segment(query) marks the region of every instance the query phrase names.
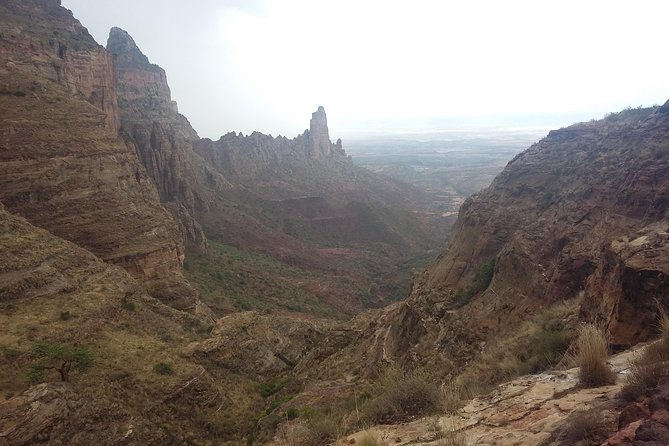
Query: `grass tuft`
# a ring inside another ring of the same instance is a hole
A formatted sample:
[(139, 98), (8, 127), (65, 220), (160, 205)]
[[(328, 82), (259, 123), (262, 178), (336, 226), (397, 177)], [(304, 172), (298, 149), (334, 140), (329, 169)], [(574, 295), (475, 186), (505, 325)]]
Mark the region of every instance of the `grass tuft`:
[(592, 410), (587, 411), (577, 411), (571, 414), (567, 419), (564, 434), (568, 444), (601, 444), (608, 436), (608, 426), (600, 411)]
[(372, 422), (385, 423), (403, 421), (415, 416), (426, 415), (440, 410), (442, 406), (442, 393), (437, 382), (432, 379), (425, 371), (416, 370), (407, 372), (393, 366), (388, 369), (378, 382), (375, 397), (365, 403), (362, 408), (362, 418)]
[(361, 446), (381, 446), (382, 444), (377, 433), (373, 431), (369, 430), (364, 432), (363, 432), (359, 440), (358, 445)]
[(598, 387), (611, 384), (615, 382), (615, 376), (606, 362), (608, 355), (608, 344), (604, 332), (599, 328), (593, 324), (586, 324), (581, 327), (577, 341), (577, 354), (576, 359), (579, 369), (579, 379), (581, 384), (586, 387)]

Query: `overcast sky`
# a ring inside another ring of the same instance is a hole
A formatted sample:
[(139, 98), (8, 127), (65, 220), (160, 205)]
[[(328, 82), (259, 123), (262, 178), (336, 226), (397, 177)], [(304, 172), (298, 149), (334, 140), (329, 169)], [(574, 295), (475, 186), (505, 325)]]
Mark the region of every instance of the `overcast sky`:
[(231, 130), (249, 133), (254, 130), (293, 137), (305, 129), (318, 104), (326, 108), (332, 136), (387, 125), (412, 127), (445, 125), (451, 117), (485, 123), (488, 116), (516, 116), (543, 113), (562, 116), (594, 117), (629, 106), (663, 104), (669, 97), (669, 59), (666, 55), (668, 1), (564, 1), (332, 0), (62, 0), (102, 46), (106, 44), (109, 28), (116, 25), (128, 31), (149, 59), (166, 70), (173, 98), (201, 136), (215, 138)]

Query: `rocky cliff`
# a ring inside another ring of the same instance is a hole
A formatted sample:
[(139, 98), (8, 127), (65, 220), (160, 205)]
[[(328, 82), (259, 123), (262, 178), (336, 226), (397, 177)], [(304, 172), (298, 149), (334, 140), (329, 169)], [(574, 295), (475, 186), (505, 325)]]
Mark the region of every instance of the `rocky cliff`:
[[(161, 67), (150, 63), (148, 59), (139, 49), (128, 33), (119, 28), (111, 28), (106, 50), (113, 56), (117, 86), (120, 115), (120, 133), (128, 145), (133, 148), (159, 191), (161, 202), (170, 209), (181, 227), (181, 231), (188, 240), (202, 247), (207, 239), (194, 215), (198, 211), (206, 211), (210, 198), (207, 193), (210, 188), (225, 186), (227, 182), (208, 169), (192, 151), (192, 145), (199, 137), (184, 116), (178, 113), (177, 104), (172, 99), (165, 72)], [(209, 185), (202, 182), (205, 178), (209, 179)]]
[(446, 301), (471, 285), (477, 270), (491, 259), (495, 259), (494, 276), (489, 287), (474, 299), (471, 305), (493, 331), (504, 331), (527, 312), (560, 300), (584, 295), (582, 314), (607, 323), (613, 344), (628, 345), (647, 338), (656, 310), (655, 298), (665, 307), (669, 302), (666, 232), (669, 187), (669, 106), (658, 108), (634, 109), (612, 114), (600, 121), (593, 121), (550, 132), (548, 136), (512, 160), (489, 188), (467, 200), (461, 209), (452, 240), (437, 262), (429, 268), (414, 288), (413, 300)]
[(451, 239), (437, 260), (416, 277), (408, 300), (356, 318), (345, 326), (330, 332), (299, 366), (299, 372), (311, 378), (332, 379), (348, 372), (371, 376), (391, 363), (426, 367), (437, 375), (453, 378), (472, 371), (481, 360), (493, 375), (488, 377), (493, 383), (507, 371), (503, 362), (512, 358), (511, 373), (529, 356), (525, 351), (534, 331), (526, 328), (561, 305), (565, 308), (551, 322), (568, 331), (584, 320), (605, 324), (613, 349), (626, 348), (655, 334), (658, 306), (669, 306), (669, 220), (667, 215), (669, 190), (669, 104), (658, 108), (624, 110), (599, 121), (578, 124), (554, 131), (511, 161), (489, 188), (469, 198), (462, 208)]
[[(378, 176), (353, 165), (343, 150), (341, 142), (331, 143), (325, 110), (321, 107), (312, 114), (309, 129), (295, 138), (273, 137), (257, 132), (247, 136), (231, 132), (216, 141), (200, 139), (172, 101), (164, 70), (150, 62), (125, 31), (114, 27), (110, 33), (106, 48), (113, 56), (117, 85), (121, 136), (138, 156), (159, 192), (161, 203), (172, 212), (189, 244), (197, 268), (190, 275), (218, 300), (217, 307), (224, 312), (230, 311), (231, 297), (236, 295), (235, 306), (247, 307), (276, 300), (272, 305), (302, 308), (295, 300), (309, 300), (326, 312), (356, 312), (368, 305), (378, 305), (389, 294), (399, 297), (396, 285), (410, 273), (402, 264), (425, 255), (432, 243), (444, 239), (447, 228), (438, 214), (429, 214), (430, 196), (404, 184)], [(270, 256), (284, 266), (281, 270), (300, 267), (300, 279), (219, 256), (220, 248), (227, 250), (230, 245), (241, 250)], [(211, 288), (224, 274), (234, 276), (218, 290)], [(392, 285), (383, 289), (379, 286), (382, 276), (392, 276)], [(270, 290), (257, 284), (268, 281), (276, 283)], [(240, 270), (221, 270), (220, 261)], [(405, 269), (400, 280), (395, 273), (399, 267)], [(206, 239), (213, 243), (212, 249), (206, 249)], [(205, 279), (201, 273), (204, 268), (211, 277)], [(254, 277), (252, 282), (238, 277)]]
[(154, 187), (136, 156), (118, 137), (119, 120), (112, 60), (104, 48), (98, 46), (77, 20), (57, 2), (41, 1), (8, 1), (0, 2), (0, 82), (2, 93), (0, 97), (0, 199), (8, 209), (27, 218), (33, 223), (86, 248), (103, 259), (120, 265), (159, 295), (182, 308), (194, 306), (194, 293), (180, 275), (185, 250), (173, 220), (160, 204)]

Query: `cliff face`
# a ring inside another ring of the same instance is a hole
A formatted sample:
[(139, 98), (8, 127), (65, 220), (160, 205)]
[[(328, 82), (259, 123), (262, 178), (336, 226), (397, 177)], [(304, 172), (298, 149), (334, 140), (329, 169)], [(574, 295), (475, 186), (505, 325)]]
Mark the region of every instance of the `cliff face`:
[(112, 56), (117, 80), (121, 127), (120, 132), (127, 144), (134, 149), (158, 189), (161, 201), (172, 213), (180, 224), (182, 233), (191, 242), (204, 247), (206, 238), (195, 216), (196, 212), (206, 211), (210, 199), (206, 192), (213, 186), (205, 187), (202, 178), (211, 178), (214, 187), (226, 187), (225, 180), (210, 172), (192, 151), (192, 145), (199, 137), (184, 116), (178, 113), (176, 102), (172, 101), (166, 75), (162, 68), (149, 62), (148, 58), (142, 53), (126, 31), (112, 27), (107, 44), (107, 49)]
[(489, 188), (467, 200), (461, 209), (452, 239), (444, 252), (416, 284), (412, 297), (414, 301), (445, 302), (470, 284), (476, 271), (487, 261), (495, 259), (494, 277), (487, 290), (473, 300), (469, 310), (485, 322), (488, 330), (506, 331), (526, 313), (563, 299), (583, 296), (582, 316), (607, 322), (613, 344), (629, 345), (647, 338), (656, 313), (654, 298), (666, 307), (669, 303), (666, 237), (669, 198), (669, 115), (666, 104), (663, 108), (626, 110), (603, 119), (554, 131), (510, 162)]
[[(113, 56), (117, 85), (121, 137), (136, 153), (159, 192), (161, 202), (175, 217), (195, 256), (201, 259), (218, 255), (206, 249), (206, 240), (268, 255), (289, 267), (297, 266), (319, 274), (319, 279), (300, 280), (298, 294), (324, 301), (348, 313), (360, 310), (371, 289), (378, 289), (381, 275), (397, 269), (407, 258), (424, 254), (432, 241), (442, 240), (447, 228), (437, 215), (428, 214), (430, 198), (409, 186), (377, 176), (353, 165), (338, 142), (333, 144), (330, 139), (325, 110), (321, 107), (313, 113), (308, 130), (293, 139), (274, 137), (255, 132), (247, 137), (232, 132), (215, 141), (200, 139), (172, 101), (164, 70), (150, 62), (125, 31), (114, 27), (110, 33), (106, 48)], [(281, 305), (293, 305), (295, 282), (279, 274), (280, 285), (272, 287), (273, 291), (281, 290)], [(244, 290), (228, 289), (214, 294), (255, 296), (249, 285)], [(236, 275), (247, 275), (256, 265), (245, 265)], [(220, 259), (205, 268), (221, 270)], [(254, 271), (266, 280), (267, 270)], [(374, 301), (387, 293), (375, 291)], [(362, 272), (352, 264), (366, 264)], [(263, 290), (259, 299), (264, 300), (267, 293)], [(207, 281), (218, 281), (215, 275)]]
[(76, 19), (56, 1), (8, 1), (0, 2), (0, 86), (0, 198), (7, 208), (55, 234), (80, 245), (103, 259), (120, 265), (160, 296), (183, 308), (193, 305), (194, 292), (181, 277), (184, 248), (173, 220), (160, 204), (154, 187), (136, 156), (117, 136), (119, 120), (112, 60), (103, 48), (98, 46)]

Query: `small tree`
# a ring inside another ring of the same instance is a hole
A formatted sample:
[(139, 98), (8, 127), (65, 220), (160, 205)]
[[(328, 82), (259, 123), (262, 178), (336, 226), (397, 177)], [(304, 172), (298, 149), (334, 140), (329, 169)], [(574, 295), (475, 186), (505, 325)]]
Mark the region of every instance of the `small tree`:
[(69, 382), (69, 375), (71, 370), (84, 371), (91, 367), (94, 361), (92, 353), (84, 347), (74, 347), (64, 344), (56, 343), (38, 342), (33, 347), (33, 354), (39, 358), (39, 362), (31, 365), (28, 377), (32, 382), (39, 382), (44, 380), (45, 372), (50, 369), (58, 371), (63, 382)]

